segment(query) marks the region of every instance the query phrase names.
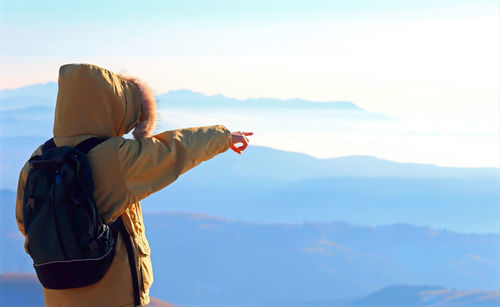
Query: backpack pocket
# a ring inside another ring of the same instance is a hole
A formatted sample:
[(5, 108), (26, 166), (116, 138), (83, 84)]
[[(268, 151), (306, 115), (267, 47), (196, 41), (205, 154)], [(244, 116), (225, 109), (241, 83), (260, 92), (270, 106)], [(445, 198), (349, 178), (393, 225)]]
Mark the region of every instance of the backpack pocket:
[(143, 290), (149, 289), (151, 287), (153, 280), (153, 274), (151, 261), (150, 256), (151, 251), (150, 250), (149, 244), (145, 236), (137, 236), (136, 240), (138, 252), (139, 272), (141, 277)]

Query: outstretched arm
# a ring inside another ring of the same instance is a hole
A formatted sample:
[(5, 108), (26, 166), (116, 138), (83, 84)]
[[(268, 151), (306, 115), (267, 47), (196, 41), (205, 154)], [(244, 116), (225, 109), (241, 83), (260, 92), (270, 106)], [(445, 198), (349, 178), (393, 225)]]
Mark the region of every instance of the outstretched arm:
[[(124, 177), (126, 186), (133, 201), (138, 201), (174, 182), (180, 175), (201, 163), (231, 148), (240, 154), (248, 144), (248, 139), (239, 132), (231, 133), (223, 124), (214, 126), (198, 127), (181, 129), (163, 132), (152, 137), (139, 140), (125, 140), (120, 147), (119, 155), (121, 162), (122, 173)], [(236, 147), (236, 143), (243, 143), (242, 147)]]

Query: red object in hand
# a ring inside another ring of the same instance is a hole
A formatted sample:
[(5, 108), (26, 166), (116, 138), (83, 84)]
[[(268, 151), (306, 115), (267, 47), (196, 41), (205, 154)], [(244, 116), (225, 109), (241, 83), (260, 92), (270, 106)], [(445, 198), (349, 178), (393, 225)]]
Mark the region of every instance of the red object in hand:
[[(234, 151), (239, 154), (247, 148), (249, 141), (247, 137), (245, 136), (249, 136), (253, 135), (253, 132), (244, 132), (239, 131), (235, 132), (232, 132), (232, 140), (230, 148)], [(237, 142), (238, 143), (242, 143), (242, 146), (236, 147)]]

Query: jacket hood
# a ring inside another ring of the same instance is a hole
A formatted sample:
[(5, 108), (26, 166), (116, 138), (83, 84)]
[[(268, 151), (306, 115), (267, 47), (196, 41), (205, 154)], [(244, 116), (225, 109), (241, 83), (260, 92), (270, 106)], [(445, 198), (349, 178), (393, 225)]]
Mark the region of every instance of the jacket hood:
[(53, 133), (55, 137), (66, 136), (93, 135), (103, 137), (121, 136), (133, 130), (134, 138), (138, 139), (151, 136), (155, 125), (155, 100), (147, 86), (135, 78), (119, 75), (97, 66), (88, 64), (70, 64), (59, 67), (58, 92), (56, 104)]

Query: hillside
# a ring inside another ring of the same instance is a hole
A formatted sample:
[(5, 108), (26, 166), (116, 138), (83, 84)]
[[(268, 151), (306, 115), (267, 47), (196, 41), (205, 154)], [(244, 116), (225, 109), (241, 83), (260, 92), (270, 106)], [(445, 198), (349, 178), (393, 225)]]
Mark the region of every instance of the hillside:
[[(222, 154), (184, 174), (171, 185), (142, 201), (146, 230), (152, 250), (155, 280), (151, 293), (156, 297), (184, 306), (240, 306), (263, 305), (346, 306), (354, 304), (388, 304), (402, 299), (407, 306), (448, 302), (452, 304), (494, 302), (500, 281), (500, 188), (500, 172), (498, 168), (457, 168), (415, 163), (399, 163), (370, 156), (350, 156), (327, 159), (318, 159), (305, 154), (252, 145), (242, 155)], [(23, 240), (14, 219), (15, 192), (20, 168), (35, 148), (51, 135), (55, 84), (49, 83), (19, 89), (0, 92), (0, 162), (0, 228), (1, 232), (0, 273), (33, 273), (31, 259), (24, 253)], [(283, 104), (292, 104), (294, 119), (300, 120), (304, 108), (314, 108), (316, 113), (308, 113), (314, 129), (328, 127), (337, 131), (369, 131), (372, 126), (363, 122), (367, 116), (376, 121), (382, 119), (347, 102), (311, 102), (299, 100), (282, 101), (273, 99), (236, 101), (222, 96), (207, 96), (187, 91), (176, 91), (160, 97), (160, 104), (166, 109), (196, 108), (201, 119), (211, 121), (204, 108), (209, 105), (224, 113), (229, 104), (238, 104), (238, 108), (247, 109), (266, 106), (269, 118), (280, 114)], [(162, 125), (178, 127), (177, 120), (188, 113), (196, 118), (189, 110), (159, 114), (167, 119)], [(288, 122), (282, 118), (283, 127), (299, 127), (301, 122)], [(294, 143), (299, 129), (290, 132)], [(348, 127), (337, 121), (345, 116)], [(436, 288), (426, 288), (420, 285), (436, 285)], [(314, 120), (319, 113), (325, 116)]]
[[(184, 174), (170, 186), (143, 201), (144, 212), (182, 211), (204, 213), (238, 220), (270, 222), (342, 221), (368, 225), (387, 224), (400, 222), (467, 232), (500, 232), (500, 220), (496, 218), (500, 209), (500, 176), (496, 168), (448, 168), (429, 165), (397, 163), (372, 157), (357, 156), (327, 159), (317, 159), (307, 155), (257, 146), (248, 146), (243, 161), (240, 156), (227, 154), (219, 155)], [(35, 147), (45, 140), (39, 137), (0, 138), (0, 160), (2, 164), (2, 175), (0, 179), (0, 187), (16, 190), (19, 170)], [(246, 197), (240, 197), (243, 186)], [(241, 198), (237, 203), (226, 201)]]
[[(251, 223), (198, 214), (169, 212), (158, 214), (145, 213), (146, 232), (151, 247), (155, 281), (150, 293), (155, 297), (181, 305), (197, 305), (202, 303), (212, 305), (258, 302), (262, 304), (269, 302), (292, 301), (336, 300), (362, 296), (393, 284), (426, 285), (438, 285), (444, 288), (482, 291), (498, 289), (500, 266), (500, 235), (488, 234), (466, 234), (404, 224), (398, 224), (370, 227), (338, 222), (320, 223)], [(1, 191), (1, 206), (1, 254), (0, 272), (19, 272), (32, 273), (31, 259), (24, 253), (23, 240), (14, 221), (13, 192)]]
[[(289, 100), (266, 98), (256, 98), (241, 100), (227, 97), (220, 95), (209, 96), (188, 90), (175, 90), (165, 93), (161, 93), (156, 96), (159, 103), (159, 107), (188, 108), (272, 108), (311, 108), (332, 109), (364, 111), (350, 101), (339, 101), (321, 102), (309, 101), (302, 99), (287, 99)], [(0, 90), (0, 109), (22, 108), (37, 105), (54, 106), (57, 93), (57, 82), (42, 83), (29, 85), (14, 89), (10, 89)]]
[[(204, 163), (181, 177), (189, 176), (189, 181), (195, 184), (202, 184), (209, 177), (213, 183), (219, 183), (222, 187), (247, 179), (265, 183), (262, 185), (288, 183), (296, 180), (330, 177), (365, 177), (429, 178), (484, 179), (500, 179), (500, 170), (496, 168), (458, 168), (412, 163), (400, 163), (369, 156), (353, 156), (325, 159), (320, 159), (304, 154), (286, 151), (259, 146), (250, 145), (244, 154), (244, 161), (240, 156), (227, 154), (223, 154), (211, 159), (209, 163)], [(17, 136), (7, 137), (0, 137), (0, 159), (3, 163), (3, 175), (5, 184), (0, 187), (13, 189), (17, 180), (18, 171), (32, 152), (49, 137), (33, 136)]]
[[(488, 232), (500, 233), (500, 221), (497, 217), (500, 210), (500, 180), (416, 178), (379, 177), (375, 178), (338, 177), (299, 180), (277, 186), (263, 179), (259, 181), (257, 176), (238, 179), (233, 177), (236, 182), (222, 187), (220, 182), (207, 181), (204, 185), (196, 182), (195, 171), (162, 191), (152, 195), (143, 201), (143, 211), (148, 212), (177, 211), (205, 213), (232, 219), (257, 222), (281, 222), (294, 223), (324, 221), (343, 221), (357, 224), (370, 225), (405, 223), (459, 231), (483, 233)], [(238, 202), (230, 201), (238, 198)]]
[(439, 287), (423, 286), (394, 285), (377, 291), (359, 299), (348, 305), (350, 307), (395, 307), (399, 306), (404, 307), (422, 307), (426, 306), (431, 307), (486, 307), (500, 306), (500, 291), (465, 291), (444, 289)]
[(0, 274), (0, 306), (7, 307), (14, 307), (43, 306), (43, 295), (41, 286), (36, 278), (34, 274)]

